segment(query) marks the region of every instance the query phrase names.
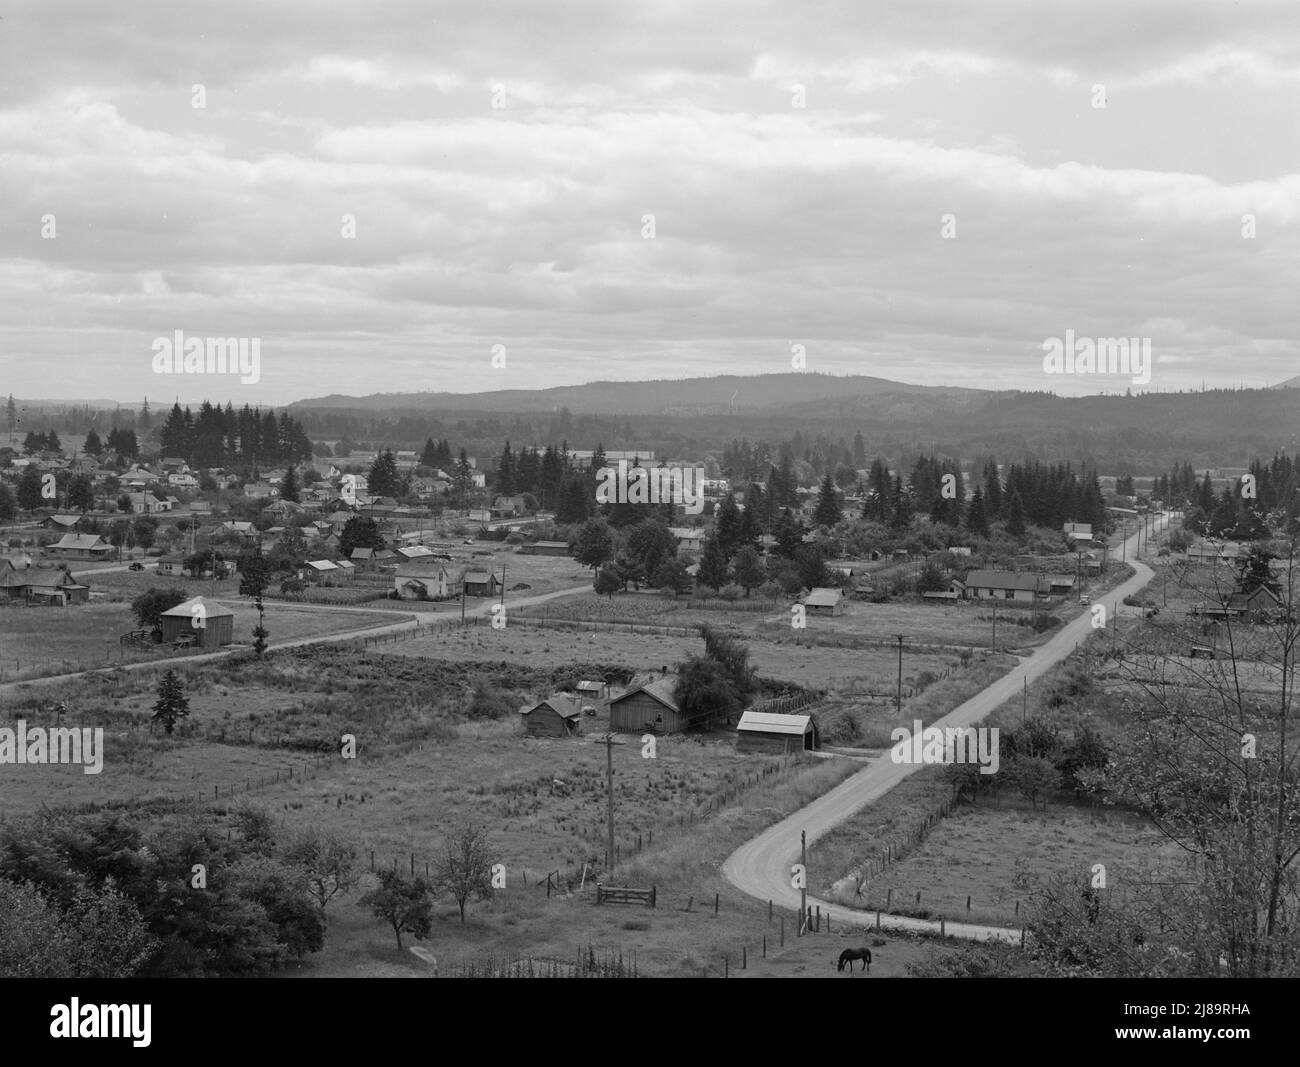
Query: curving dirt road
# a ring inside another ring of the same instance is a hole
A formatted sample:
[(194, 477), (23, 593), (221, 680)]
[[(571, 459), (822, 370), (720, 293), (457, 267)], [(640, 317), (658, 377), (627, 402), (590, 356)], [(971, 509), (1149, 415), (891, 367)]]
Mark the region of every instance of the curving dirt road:
[[(791, 868), (800, 855), (800, 831), (806, 831), (809, 844), (893, 788), (923, 764), (895, 764), (886, 750), (863, 769), (815, 801), (781, 821), (737, 849), (723, 864), (722, 873), (731, 883), (752, 896), (798, 912), (800, 904), (799, 891), (791, 887)], [(942, 728), (973, 726), (1006, 701), (1020, 693), (1027, 679), (1031, 683), (1069, 656), (1091, 632), (1091, 613), (1085, 611), (1008, 673), (931, 725)], [(1020, 941), (1020, 930), (946, 922), (946, 934), (967, 939)], [(1113, 614), (1125, 596), (1139, 592), (1154, 577), (1151, 568), (1134, 558), (1135, 575), (1107, 594), (1105, 600)], [(939, 922), (881, 915), (881, 929), (939, 932)], [(833, 911), (836, 924), (864, 926), (875, 923), (875, 913), (855, 912), (836, 904)], [(833, 905), (809, 895), (807, 905), (829, 911)], [(1138, 534), (1128, 540), (1127, 555), (1135, 554)], [(1168, 521), (1167, 515), (1160, 515), (1156, 525), (1157, 533)]]

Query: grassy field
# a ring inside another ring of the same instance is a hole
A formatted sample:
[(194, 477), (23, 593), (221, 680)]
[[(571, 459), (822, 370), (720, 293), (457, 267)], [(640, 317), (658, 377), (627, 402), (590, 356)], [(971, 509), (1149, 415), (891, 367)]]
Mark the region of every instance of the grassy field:
[(984, 804), (964, 806), (949, 818), (939, 822), (922, 844), (864, 884), (859, 898), (850, 886), (831, 897), (870, 910), (878, 908), (898, 913), (1008, 926), (1020, 925), (1017, 901), (1023, 905), (1037, 881), (1056, 871), (1088, 874), (1096, 863), (1105, 865), (1108, 888), (1121, 891), (1125, 885), (1148, 881), (1151, 861), (1174, 859), (1172, 848), (1145, 821), (1111, 810), (1089, 810), (1059, 806), (1046, 812), (1031, 811), (1027, 803), (1005, 801), (999, 806)]
[[(167, 645), (123, 646), (118, 638), (138, 625), (125, 599), (65, 607), (0, 608), (0, 681), (10, 681), (58, 674), (112, 664), (160, 660), (197, 654), (204, 650), (176, 653)], [(326, 635), (401, 621), (391, 613), (353, 611), (334, 613), (267, 601), (265, 623), (272, 644), (300, 638)], [(235, 645), (250, 645), (258, 614), (246, 598), (217, 599), (234, 611), (233, 632)]]

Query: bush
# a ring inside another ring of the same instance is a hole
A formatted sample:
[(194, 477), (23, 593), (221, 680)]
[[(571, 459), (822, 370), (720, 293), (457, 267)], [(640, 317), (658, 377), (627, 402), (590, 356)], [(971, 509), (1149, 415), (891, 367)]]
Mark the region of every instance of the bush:
[(718, 596), (722, 599), (728, 601), (734, 601), (740, 599), (743, 595), (744, 591), (740, 586), (734, 583), (727, 583), (719, 589)]

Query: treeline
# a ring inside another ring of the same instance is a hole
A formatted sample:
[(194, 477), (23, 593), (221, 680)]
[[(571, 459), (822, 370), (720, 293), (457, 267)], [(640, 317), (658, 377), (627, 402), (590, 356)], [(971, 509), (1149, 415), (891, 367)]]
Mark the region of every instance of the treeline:
[(1244, 540), (1266, 537), (1269, 533), (1269, 516), (1281, 512), (1292, 531), (1300, 520), (1300, 457), (1275, 453), (1271, 460), (1253, 459), (1248, 466), (1248, 477), (1236, 479), (1216, 494), (1209, 470), (1198, 482), (1190, 463), (1176, 465), (1172, 471), (1154, 480), (1153, 495), (1184, 511), (1183, 527), (1198, 535)]
[(287, 413), (260, 412), (245, 405), (237, 413), (229, 403), (223, 409), (204, 400), (196, 417), (188, 407), (173, 406), (159, 430), (159, 440), (163, 457), (179, 457), (195, 467), (244, 467), (279, 466), (310, 461), (312, 454), (312, 444), (302, 426)]

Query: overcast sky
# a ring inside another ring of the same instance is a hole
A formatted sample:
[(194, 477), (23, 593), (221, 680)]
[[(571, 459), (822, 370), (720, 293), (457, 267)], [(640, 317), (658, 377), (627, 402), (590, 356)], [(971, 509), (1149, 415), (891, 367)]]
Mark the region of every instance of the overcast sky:
[[(1300, 237), (1300, 4), (1191, 0), (1064, 0), (728, 3), (279, 0), (10, 0), (0, 11), (0, 392), (47, 398), (215, 398), (274, 404), (325, 393), (526, 388), (586, 381), (789, 371), (792, 345), (802, 345), (809, 371), (873, 374), (912, 382), (1082, 392), (1125, 388), (1132, 378), (1044, 374), (1044, 340), (1055, 337), (1149, 337), (1154, 361), (1149, 389), (1272, 383), (1296, 374)], [(260, 382), (155, 374), (152, 341), (175, 332), (261, 339)], [(505, 367), (492, 367), (493, 345), (504, 345)]]

